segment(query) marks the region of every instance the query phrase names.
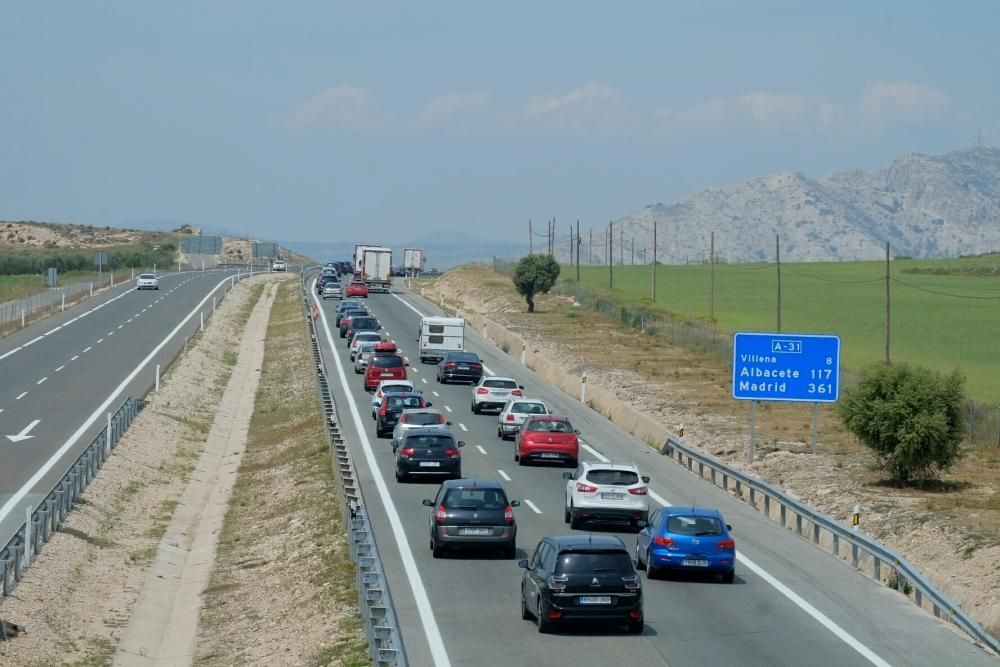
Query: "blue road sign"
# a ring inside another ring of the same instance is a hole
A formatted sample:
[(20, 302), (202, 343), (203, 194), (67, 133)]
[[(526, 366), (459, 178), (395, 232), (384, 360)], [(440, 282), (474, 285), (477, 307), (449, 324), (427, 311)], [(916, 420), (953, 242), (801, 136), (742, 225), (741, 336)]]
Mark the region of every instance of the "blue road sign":
[(839, 395), (840, 339), (834, 335), (739, 332), (734, 334), (732, 392), (734, 399), (751, 400), (817, 402), (831, 403), (837, 401)]

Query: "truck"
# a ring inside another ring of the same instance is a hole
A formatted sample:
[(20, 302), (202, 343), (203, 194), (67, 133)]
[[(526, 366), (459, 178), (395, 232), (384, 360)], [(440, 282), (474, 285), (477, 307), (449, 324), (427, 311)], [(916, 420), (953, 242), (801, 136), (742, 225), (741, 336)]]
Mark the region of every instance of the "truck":
[(406, 248), (404, 251), (404, 258), (403, 267), (407, 274), (411, 275), (415, 275), (423, 272), (425, 263), (425, 257), (422, 249)]
[(363, 262), (364, 250), (370, 248), (374, 249), (381, 248), (381, 246), (366, 244), (356, 244), (354, 254), (352, 260), (352, 267), (351, 272), (355, 275), (360, 277), (363, 272)]
[(383, 247), (363, 247), (361, 258), (361, 279), (367, 284), (369, 291), (381, 291), (388, 292), (391, 285), (391, 275), (392, 253), (391, 249)]
[(459, 351), (464, 350), (464, 333), (465, 323), (463, 318), (439, 317), (422, 317), (418, 339), (419, 358), (421, 362), (440, 361), (448, 351)]

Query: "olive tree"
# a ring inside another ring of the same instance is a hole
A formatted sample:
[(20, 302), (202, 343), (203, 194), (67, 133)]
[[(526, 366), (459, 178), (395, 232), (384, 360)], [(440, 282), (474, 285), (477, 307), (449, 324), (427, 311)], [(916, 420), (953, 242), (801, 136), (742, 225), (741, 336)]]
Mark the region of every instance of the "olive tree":
[(964, 378), (956, 371), (947, 375), (921, 367), (904, 364), (882, 364), (865, 369), (857, 385), (847, 391), (838, 407), (841, 421), (862, 443), (876, 452), (881, 467), (887, 471), (891, 481), (899, 483), (935, 478), (940, 471), (946, 470), (959, 458), (963, 429)]
[(534, 295), (547, 293), (554, 286), (559, 275), (560, 268), (553, 256), (530, 254), (520, 259), (514, 270), (512, 278), (517, 291), (524, 297), (527, 303), (529, 313), (534, 312)]

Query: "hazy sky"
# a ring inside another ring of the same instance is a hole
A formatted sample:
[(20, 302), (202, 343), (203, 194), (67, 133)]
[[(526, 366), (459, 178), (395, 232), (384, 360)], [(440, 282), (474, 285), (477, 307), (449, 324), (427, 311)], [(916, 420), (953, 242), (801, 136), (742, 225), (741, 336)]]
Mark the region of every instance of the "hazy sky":
[(438, 231), (460, 230), (496, 239), (527, 237), (525, 220), (557, 217), (561, 228), (579, 217), (585, 230), (658, 201), (671, 202), (701, 188), (730, 184), (783, 168), (815, 175), (838, 169), (880, 167), (906, 151), (937, 153), (974, 143), (980, 127), (987, 142), (999, 142), (1000, 2), (688, 2), (283, 2), (0, 1), (0, 217), (118, 225), (159, 218), (248, 231), (261, 237), (303, 240), (405, 240)]

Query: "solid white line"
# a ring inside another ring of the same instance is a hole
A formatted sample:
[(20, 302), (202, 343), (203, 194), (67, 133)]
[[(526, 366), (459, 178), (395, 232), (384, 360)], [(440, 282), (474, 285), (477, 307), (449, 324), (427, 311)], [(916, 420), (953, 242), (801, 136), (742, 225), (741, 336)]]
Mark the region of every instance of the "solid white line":
[(451, 413), (453, 412), (450, 406), (445, 405), (444, 407), (447, 412)]
[(26, 391), (24, 392), (23, 392), (14, 399), (16, 400), (20, 400), (25, 396), (26, 396), (28, 392)]
[(610, 460), (605, 456), (593, 448), (588, 445), (584, 443), (580, 443), (580, 446), (585, 449), (593, 455), (600, 461), (606, 464)]
[(511, 481), (511, 479), (506, 472), (503, 471), (498, 469), (498, 474), (506, 481)]
[(468, 430), (467, 428), (463, 423), (459, 423), (459, 428), (460, 426), (461, 430), (467, 432)]
[(42, 378), (36, 382), (36, 385), (40, 385), (46, 381), (47, 380), (47, 376)]
[(44, 336), (39, 336), (24, 344), (22, 347), (27, 347), (39, 341), (44, 339)]
[(481, 454), (486, 455), (488, 455), (487, 451), (480, 445), (476, 445), (477, 449), (479, 450)]
[(79, 355), (74, 355), (70, 360), (70, 361), (74, 361), (78, 359), (79, 357)]
[(420, 317), (425, 317), (422, 313), (413, 306), (404, 300), (394, 293), (390, 294), (402, 303), (415, 313)]
[(53, 333), (54, 333), (62, 328), (62, 325), (60, 325), (43, 334), (43, 336), (47, 336)]
[[(332, 352), (342, 386), (344, 390), (360, 442), (375, 485), (383, 503), (392, 530), (414, 599), (434, 663), (440, 667), (450, 667), (450, 662), (446, 648), (422, 579), (404, 530), (402, 522), (377, 461), (348, 382), (332, 336), (324, 307), (320, 307), (319, 312), (329, 347)], [(315, 280), (308, 289), (316, 305), (320, 305), (315, 293)]]
[[(845, 643), (877, 667), (890, 667), (890, 663), (883, 659), (851, 635), (832, 620), (753, 561), (737, 550), (736, 555), (737, 561), (745, 566), (793, 603), (830, 631)], [(649, 495), (652, 499), (664, 506), (672, 506), (669, 502), (658, 494), (650, 490)]]
[(65, 366), (66, 365), (64, 365), (57, 367), (55, 370), (55, 372), (58, 372), (62, 370)]
[(73, 323), (79, 319), (79, 316), (77, 316), (66, 322), (64, 326), (67, 326)]
[(485, 374), (492, 376), (496, 374), (489, 368), (489, 367), (484, 364), (482, 364), (483, 370), (487, 373)]
[(1, 360), (13, 354), (22, 349), (20, 346), (13, 349), (2, 355), (0, 355), (0, 360)]
[(531, 500), (525, 499), (524, 498), (524, 503), (528, 505), (536, 514), (542, 514), (542, 512)]

